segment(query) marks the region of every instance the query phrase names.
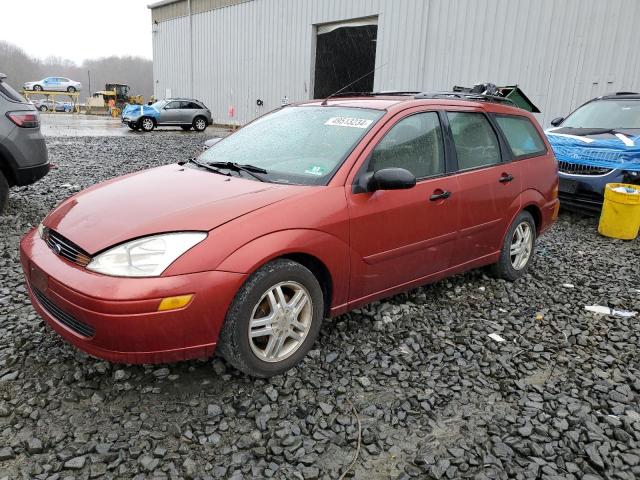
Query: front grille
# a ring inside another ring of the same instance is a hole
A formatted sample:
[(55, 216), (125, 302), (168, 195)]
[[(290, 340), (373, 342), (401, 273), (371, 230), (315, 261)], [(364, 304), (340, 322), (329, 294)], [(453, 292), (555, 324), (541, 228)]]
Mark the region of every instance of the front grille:
[(61, 323), (80, 335), (89, 338), (95, 336), (95, 329), (91, 326), (84, 323), (76, 319), (71, 315), (65, 312), (48, 299), (44, 294), (35, 288), (32, 287), (34, 294), (38, 301), (48, 313)]
[(590, 176), (605, 175), (611, 172), (613, 169), (578, 164), (570, 162), (562, 161), (558, 161), (558, 168), (560, 172), (569, 174)]
[(63, 258), (80, 266), (85, 267), (91, 262), (91, 256), (86, 252), (72, 242), (53, 230), (46, 228), (43, 234), (43, 238), (52, 251)]

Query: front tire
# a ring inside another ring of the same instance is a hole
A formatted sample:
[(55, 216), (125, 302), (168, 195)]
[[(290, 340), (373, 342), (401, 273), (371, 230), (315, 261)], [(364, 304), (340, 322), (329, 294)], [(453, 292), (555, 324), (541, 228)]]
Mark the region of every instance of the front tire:
[(44, 112), (48, 111), (48, 109), (45, 105), (42, 105), (39, 107), (39, 111)]
[(76, 92), (76, 88), (72, 86), (70, 86), (67, 88), (67, 92), (70, 93), (74, 93)]
[(9, 189), (9, 185), (4, 175), (0, 171), (0, 213), (3, 212), (8, 203)]
[(520, 278), (526, 274), (533, 260), (536, 237), (536, 228), (534, 220), (530, 213), (522, 210), (513, 222), (506, 233), (498, 262), (493, 265), (493, 273), (498, 277), (510, 281), (514, 281)]
[(194, 119), (192, 125), (194, 129), (198, 132), (200, 132), (204, 131), (207, 127), (207, 120), (203, 117), (199, 116)]
[(221, 332), (218, 344), (218, 350), (229, 363), (242, 372), (255, 377), (268, 377), (280, 374), (292, 368), (300, 362), (312, 347), (320, 329), (324, 312), (324, 300), (321, 286), (312, 272), (299, 263), (286, 259), (278, 259), (263, 266), (252, 275), (239, 290), (228, 311)]
[(34, 91), (43, 91), (43, 87), (39, 85), (34, 85), (33, 90)]
[(140, 127), (144, 132), (148, 132), (152, 131), (155, 127), (155, 121), (150, 117), (143, 117), (139, 122)]

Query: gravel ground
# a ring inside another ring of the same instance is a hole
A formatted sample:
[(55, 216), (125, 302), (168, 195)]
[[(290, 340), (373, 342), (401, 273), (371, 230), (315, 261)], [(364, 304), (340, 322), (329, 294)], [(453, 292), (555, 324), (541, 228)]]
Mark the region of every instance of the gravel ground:
[[(583, 307), (595, 304), (640, 311), (639, 243), (608, 240), (596, 234), (596, 220), (563, 214), (554, 229), (539, 241), (533, 273), (513, 285), (476, 271), (409, 292), (330, 320), (323, 326), (316, 348), (298, 368), (268, 381), (248, 379), (218, 359), (151, 366), (123, 366), (92, 359), (68, 346), (37, 317), (26, 295), (18, 257), (18, 239), (60, 201), (77, 190), (113, 176), (180, 159), (197, 151), (206, 135), (155, 132), (150, 135), (103, 138), (50, 138), (50, 159), (57, 167), (37, 185), (12, 191), (9, 208), (0, 223), (0, 478), (76, 479), (97, 478), (339, 478), (358, 453), (356, 464), (347, 475), (367, 480), (388, 478), (561, 479), (632, 479), (640, 477), (640, 319), (595, 315)], [(490, 333), (498, 333), (505, 341), (491, 340)]]

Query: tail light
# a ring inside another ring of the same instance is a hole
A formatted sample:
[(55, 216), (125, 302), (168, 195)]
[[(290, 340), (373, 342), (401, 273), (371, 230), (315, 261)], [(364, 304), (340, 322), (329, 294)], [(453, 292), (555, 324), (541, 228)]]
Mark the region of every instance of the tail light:
[(24, 128), (38, 128), (40, 125), (40, 120), (38, 112), (22, 111), (11, 111), (6, 113), (7, 118), (9, 118), (13, 123), (19, 127)]

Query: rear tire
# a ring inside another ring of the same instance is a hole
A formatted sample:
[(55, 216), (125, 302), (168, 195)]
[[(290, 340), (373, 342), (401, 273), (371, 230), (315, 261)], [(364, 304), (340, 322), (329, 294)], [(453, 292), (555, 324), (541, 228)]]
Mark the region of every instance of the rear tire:
[(200, 132), (204, 131), (207, 127), (207, 121), (204, 117), (200, 116), (197, 116), (193, 121), (192, 127), (198, 132)]
[(6, 207), (8, 203), (9, 189), (9, 185), (4, 175), (0, 171), (0, 213), (2, 213)]
[(279, 259), (268, 263), (251, 275), (236, 295), (227, 313), (218, 344), (218, 351), (229, 363), (242, 372), (255, 377), (268, 377), (280, 374), (290, 369), (299, 363), (313, 346), (322, 322), (324, 310), (324, 300), (321, 286), (312, 272), (299, 263), (286, 259)]
[(189, 131), (192, 127), (191, 125), (184, 125), (180, 127), (185, 131)]
[(492, 266), (493, 274), (497, 277), (510, 281), (514, 281), (520, 278), (526, 274), (532, 262), (534, 255), (536, 236), (536, 227), (535, 222), (530, 213), (526, 211), (521, 211), (508, 229), (504, 239), (498, 262)]
[(149, 132), (153, 130), (154, 129), (156, 125), (154, 120), (150, 117), (144, 117), (140, 119), (139, 124), (140, 128), (145, 132)]

